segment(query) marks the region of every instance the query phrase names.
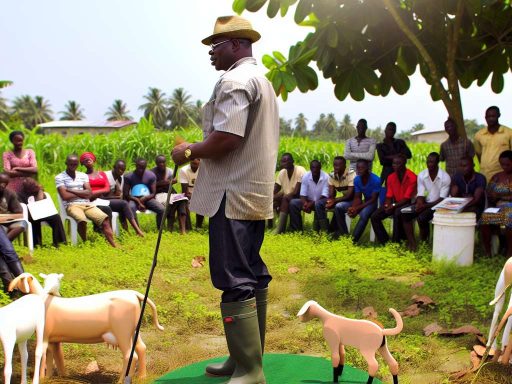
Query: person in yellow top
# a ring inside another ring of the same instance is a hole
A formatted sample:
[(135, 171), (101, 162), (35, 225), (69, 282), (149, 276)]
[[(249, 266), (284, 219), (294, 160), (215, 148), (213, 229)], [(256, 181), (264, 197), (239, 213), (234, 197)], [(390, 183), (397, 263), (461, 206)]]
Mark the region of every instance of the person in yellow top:
[(491, 106), (486, 110), (485, 117), (487, 124), (487, 128), (482, 129), (477, 132), (474, 138), (474, 142), (475, 152), (480, 163), (480, 172), (485, 176), (488, 183), (493, 175), (502, 171), (499, 161), (499, 156), (503, 151), (512, 149), (512, 130), (509, 128), (499, 123), (500, 111), (497, 106)]

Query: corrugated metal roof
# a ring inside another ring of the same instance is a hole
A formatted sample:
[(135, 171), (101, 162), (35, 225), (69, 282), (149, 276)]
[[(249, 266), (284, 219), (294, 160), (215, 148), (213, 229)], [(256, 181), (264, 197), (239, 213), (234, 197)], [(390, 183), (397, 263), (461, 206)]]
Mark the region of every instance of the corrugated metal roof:
[(443, 132), (445, 131), (444, 127), (442, 128), (427, 128), (411, 133), (411, 136), (414, 136), (423, 134), (436, 133)]
[(82, 120), (78, 121), (68, 120), (59, 120), (57, 121), (53, 121), (41, 124), (39, 124), (39, 127), (44, 128), (120, 128), (138, 123), (132, 120), (120, 121), (88, 121)]

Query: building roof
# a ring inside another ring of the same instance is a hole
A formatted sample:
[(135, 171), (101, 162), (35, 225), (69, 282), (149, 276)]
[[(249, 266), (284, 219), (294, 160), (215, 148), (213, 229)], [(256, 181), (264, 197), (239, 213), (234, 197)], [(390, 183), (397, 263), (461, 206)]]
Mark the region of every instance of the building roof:
[(443, 128), (427, 128), (411, 133), (411, 136), (415, 136), (424, 134), (428, 134), (445, 132), (444, 126)]
[(118, 121), (89, 121), (81, 120), (77, 121), (69, 120), (59, 120), (40, 124), (38, 126), (41, 128), (120, 128), (131, 125), (138, 123), (132, 120)]

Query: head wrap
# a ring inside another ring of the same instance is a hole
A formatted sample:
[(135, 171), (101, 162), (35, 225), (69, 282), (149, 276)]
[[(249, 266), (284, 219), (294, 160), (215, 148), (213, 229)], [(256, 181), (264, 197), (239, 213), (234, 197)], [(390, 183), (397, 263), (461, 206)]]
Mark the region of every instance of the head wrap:
[(79, 159), (80, 163), (87, 159), (91, 159), (94, 163), (96, 160), (96, 156), (91, 152), (86, 152), (82, 154)]

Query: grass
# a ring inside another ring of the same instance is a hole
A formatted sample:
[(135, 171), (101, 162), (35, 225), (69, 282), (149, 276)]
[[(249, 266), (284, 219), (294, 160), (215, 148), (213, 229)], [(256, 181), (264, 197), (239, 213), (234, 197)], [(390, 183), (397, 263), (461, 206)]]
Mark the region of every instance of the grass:
[[(448, 328), (471, 323), (487, 334), (493, 309), (486, 304), (493, 296), (495, 282), (505, 258), (483, 259), (478, 257), (474, 266), (462, 268), (430, 262), (430, 248), (425, 246), (414, 254), (397, 245), (378, 247), (371, 245), (356, 247), (347, 239), (332, 241), (315, 233), (275, 235), (268, 232), (261, 252), (275, 278), (270, 286), (270, 302), (266, 352), (299, 353), (329, 357), (319, 322), (301, 323), (294, 316), (306, 300), (314, 299), (333, 312), (350, 317), (361, 317), (362, 308), (372, 305), (387, 328), (395, 325), (388, 311), (389, 306), (403, 311), (409, 304), (412, 294), (428, 294), (438, 305), (414, 318), (404, 318), (405, 328), (401, 334), (388, 339), (390, 349), (401, 366), (400, 383), (449, 383), (449, 372), (460, 362), (469, 365), (469, 351), (475, 342), (474, 337), (466, 336), (460, 338), (424, 337), (421, 329), (435, 321)], [(141, 334), (148, 347), (148, 379), (142, 382), (147, 383), (169, 371), (187, 364), (226, 353), (218, 306), (220, 294), (211, 285), (208, 266), (196, 269), (190, 266), (193, 256), (208, 256), (208, 237), (206, 231), (190, 233), (183, 237), (175, 233), (164, 233), (150, 296), (157, 305), (159, 319), (166, 331), (160, 332), (152, 327), (150, 315), (146, 315)], [(111, 249), (101, 237), (91, 232), (91, 241), (76, 247), (46, 248), (38, 249), (31, 260), (25, 257), (24, 266), (33, 274), (55, 272), (65, 273), (61, 293), (67, 297), (97, 293), (108, 290), (128, 288), (144, 292), (156, 241), (153, 217), (143, 217), (141, 224), (148, 235), (143, 239), (123, 233), (120, 242), (123, 250)], [(120, 353), (100, 344), (94, 345), (66, 344), (64, 348), (68, 377), (52, 380), (48, 383), (76, 382), (109, 383), (117, 381), (121, 363)], [(477, 379), (478, 383), (511, 383), (511, 369), (490, 365)], [(365, 370), (365, 363), (358, 352), (348, 348), (347, 362)], [(101, 372), (86, 375), (84, 371), (91, 361), (97, 361)], [(390, 383), (390, 376), (386, 364), (380, 364), (379, 377)], [(15, 381), (19, 379), (19, 356), (15, 353)], [(426, 284), (420, 288), (411, 288), (418, 280)], [(289, 267), (298, 267), (298, 273), (289, 273)], [(5, 304), (9, 300), (0, 293), (0, 301)], [(21, 256), (26, 254), (26, 249), (17, 247)], [(45, 236), (49, 237), (49, 230), (45, 228)], [(33, 366), (29, 361), (29, 373)]]

